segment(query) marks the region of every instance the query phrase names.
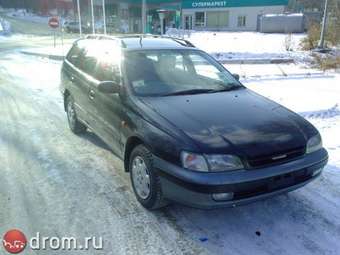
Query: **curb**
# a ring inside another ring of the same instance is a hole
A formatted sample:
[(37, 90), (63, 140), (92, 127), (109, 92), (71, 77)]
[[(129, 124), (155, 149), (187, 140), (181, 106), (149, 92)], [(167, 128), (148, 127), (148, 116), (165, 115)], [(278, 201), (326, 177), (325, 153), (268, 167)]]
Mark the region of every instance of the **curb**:
[(294, 63), (294, 59), (290, 58), (276, 58), (264, 59), (260, 58), (258, 59), (230, 59), (218, 60), (220, 63), (225, 64), (271, 64)]
[(254, 75), (245, 77), (241, 77), (241, 80), (244, 82), (266, 81), (279, 80), (299, 79), (312, 79), (327, 78), (331, 78), (335, 76), (322, 72), (315, 72), (309, 73), (311, 72), (307, 73), (295, 73), (284, 75), (266, 75), (262, 76), (258, 75)]
[(28, 55), (42, 57), (50, 59), (55, 60), (61, 61), (64, 60), (65, 56), (49, 54), (33, 52), (29, 51), (21, 50), (20, 52), (23, 54)]

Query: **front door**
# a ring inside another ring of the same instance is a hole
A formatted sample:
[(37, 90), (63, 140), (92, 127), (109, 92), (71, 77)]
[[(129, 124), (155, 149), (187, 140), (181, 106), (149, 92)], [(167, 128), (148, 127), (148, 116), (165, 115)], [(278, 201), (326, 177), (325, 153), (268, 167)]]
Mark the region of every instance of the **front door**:
[(95, 88), (93, 88), (94, 94), (92, 101), (93, 107), (96, 112), (96, 132), (110, 147), (117, 156), (121, 155), (122, 146), (121, 141), (121, 132), (120, 132), (122, 125), (123, 113), (124, 113), (123, 109), (122, 100), (119, 94), (106, 94), (99, 91)]
[[(91, 108), (95, 115), (96, 122), (94, 125), (97, 133), (111, 148), (115, 154), (120, 155), (122, 149), (121, 140), (121, 130), (123, 115), (123, 103), (119, 94), (108, 94), (98, 91), (98, 85), (93, 85), (90, 90), (90, 94)], [(107, 45), (103, 40), (100, 51), (97, 46), (97, 53), (98, 61), (95, 68), (94, 77), (97, 81), (98, 84), (103, 81), (112, 81), (118, 84), (121, 84), (120, 60), (119, 51), (109, 42)]]
[(187, 30), (192, 30), (192, 15), (184, 15), (184, 29)]

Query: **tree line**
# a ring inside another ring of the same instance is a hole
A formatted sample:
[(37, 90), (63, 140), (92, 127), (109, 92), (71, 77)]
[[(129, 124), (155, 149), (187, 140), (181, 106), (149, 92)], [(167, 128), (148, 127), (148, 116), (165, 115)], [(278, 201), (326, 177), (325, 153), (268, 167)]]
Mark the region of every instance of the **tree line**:
[[(24, 9), (28, 11), (37, 12), (41, 12), (56, 8), (57, 6), (57, 0), (0, 0), (0, 6), (7, 8)], [(76, 0), (72, 0), (73, 2), (73, 6), (77, 7), (76, 6)]]

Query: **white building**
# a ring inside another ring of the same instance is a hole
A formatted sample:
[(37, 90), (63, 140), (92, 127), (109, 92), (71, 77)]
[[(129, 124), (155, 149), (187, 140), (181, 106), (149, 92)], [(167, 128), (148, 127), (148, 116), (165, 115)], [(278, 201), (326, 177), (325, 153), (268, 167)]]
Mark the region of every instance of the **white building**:
[(234, 31), (257, 31), (260, 17), (265, 14), (279, 14), (284, 13), (285, 9), (288, 4), (288, 0), (212, 0), (182, 0), (182, 23), (184, 29), (205, 30)]

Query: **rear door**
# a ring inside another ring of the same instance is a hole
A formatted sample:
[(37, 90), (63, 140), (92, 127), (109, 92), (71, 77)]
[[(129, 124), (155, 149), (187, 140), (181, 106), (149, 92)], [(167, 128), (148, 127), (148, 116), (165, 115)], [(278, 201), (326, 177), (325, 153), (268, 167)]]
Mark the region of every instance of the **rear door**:
[(81, 70), (84, 57), (84, 44), (81, 40), (74, 45), (68, 54), (66, 58), (65, 62), (63, 66), (63, 72), (62, 79), (66, 88), (68, 89), (73, 98), (75, 102), (75, 106), (78, 117), (79, 118), (84, 121), (86, 121), (87, 112), (86, 111), (86, 106), (88, 105), (89, 101), (87, 96), (89, 88), (86, 82), (83, 81), (84, 79), (82, 70)]

